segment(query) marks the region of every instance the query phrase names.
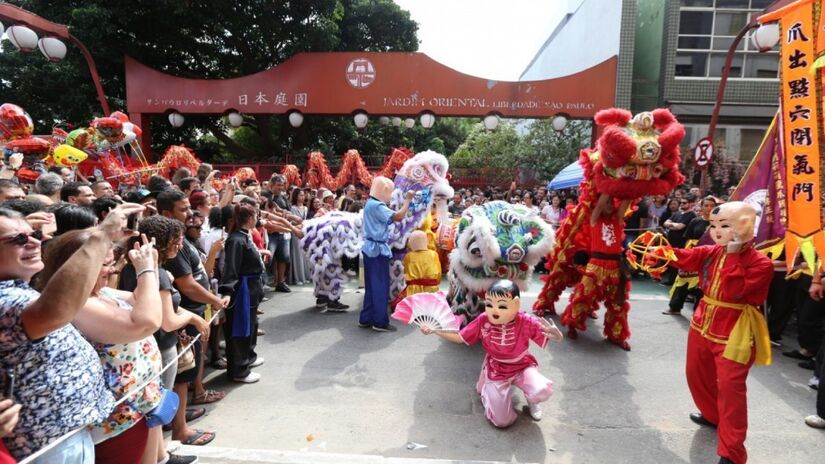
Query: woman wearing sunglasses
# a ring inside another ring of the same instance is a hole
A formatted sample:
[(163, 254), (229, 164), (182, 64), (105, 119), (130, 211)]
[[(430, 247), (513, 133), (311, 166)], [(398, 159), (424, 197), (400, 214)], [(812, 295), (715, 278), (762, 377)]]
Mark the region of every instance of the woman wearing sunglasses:
[[(18, 424), (5, 439), (9, 450), (17, 460), (22, 460), (59, 437), (79, 427), (105, 420), (114, 407), (114, 397), (105, 385), (98, 356), (71, 323), (88, 298), (99, 277), (98, 272), (113, 242), (123, 240), (127, 215), (142, 211), (139, 205), (122, 205), (105, 219), (98, 228), (88, 231), (88, 240), (79, 244), (69, 256), (51, 271), (51, 277), (38, 293), (27, 283), (45, 267), (41, 260), (39, 235), (18, 213), (0, 207), (0, 368), (15, 373), (14, 400), (22, 405)], [(86, 464), (94, 462), (94, 449), (90, 433), (85, 428), (42, 455), (38, 462), (60, 463), (67, 462)], [(7, 389), (5, 378), (0, 388)]]
[[(160, 295), (158, 289), (157, 255), (152, 243), (143, 235), (142, 245), (136, 244), (129, 252), (129, 260), (135, 266), (138, 283), (134, 292), (125, 292), (106, 287), (116, 262), (112, 249), (108, 249), (102, 266), (97, 267), (98, 279), (89, 293), (88, 298), (73, 320), (73, 324), (93, 346), (103, 367), (103, 377), (108, 388), (118, 400), (130, 393), (125, 401), (119, 404), (104, 422), (90, 429), (95, 445), (95, 463), (140, 463), (147, 442), (149, 430), (144, 416), (160, 405), (163, 395), (158, 376), (162, 367), (160, 351), (152, 334), (161, 326), (162, 316)], [(92, 235), (93, 228), (66, 232), (50, 242), (45, 255), (43, 269), (37, 279), (37, 287), (42, 288), (56, 272)], [(143, 386), (141, 391), (131, 394), (138, 386)]]

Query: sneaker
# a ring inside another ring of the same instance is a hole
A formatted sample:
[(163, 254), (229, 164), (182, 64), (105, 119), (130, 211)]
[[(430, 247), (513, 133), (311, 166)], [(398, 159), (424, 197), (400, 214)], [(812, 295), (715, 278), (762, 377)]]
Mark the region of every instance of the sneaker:
[(380, 332), (393, 332), (398, 331), (396, 327), (390, 324), (386, 325), (388, 326), (378, 326), (374, 325), (372, 326), (372, 330)]
[(255, 361), (249, 365), (253, 368), (255, 367), (258, 367), (264, 364), (265, 360), (263, 357), (257, 357)]
[(670, 309), (662, 312), (663, 315), (681, 315), (681, 310), (674, 310)]
[(263, 287), (263, 291), (266, 292), (274, 292), (276, 291), (276, 287), (271, 286), (267, 285), (264, 285)]
[(809, 387), (815, 390), (818, 390), (820, 379), (814, 375), (809, 379), (808, 384)]
[(776, 347), (781, 347), (783, 346), (780, 340), (775, 340), (771, 339), (770, 342), (771, 346)]
[(286, 285), (287, 284), (283, 282), (281, 283), (280, 283), (275, 286), (275, 290), (278, 292), (287, 293), (291, 293), (291, 289)]
[(825, 429), (825, 419), (815, 414), (808, 416), (804, 419), (806, 424), (811, 427), (821, 429)]
[(325, 308), (328, 303), (329, 303), (329, 299), (325, 296), (321, 296), (317, 298), (316, 299), (316, 303), (315, 305), (317, 309)]
[(351, 277), (356, 276), (357, 274), (355, 271), (351, 270), (347, 270), (345, 274)]
[(257, 336), (265, 336), (266, 334), (266, 332), (265, 331), (261, 329), (257, 329), (257, 333), (256, 331)]
[(358, 327), (364, 329), (373, 327), (372, 326), (372, 324), (368, 323), (360, 323), (359, 322)]
[(327, 305), (327, 310), (330, 312), (346, 312), (347, 309), (349, 309), (349, 305), (344, 304), (340, 303), (340, 301), (335, 300), (330, 302)]
[(541, 420), (543, 416), (543, 412), (540, 406), (537, 402), (536, 404), (528, 403), (529, 413), (531, 417), (534, 421), (539, 421)]
[(169, 453), (168, 457), (164, 464), (196, 464), (200, 461), (197, 456), (193, 456), (177, 455)]
[(233, 378), (232, 380), (233, 382), (244, 383), (254, 383), (259, 381), (261, 377), (261, 375), (257, 373), (251, 372), (246, 377), (242, 378)]

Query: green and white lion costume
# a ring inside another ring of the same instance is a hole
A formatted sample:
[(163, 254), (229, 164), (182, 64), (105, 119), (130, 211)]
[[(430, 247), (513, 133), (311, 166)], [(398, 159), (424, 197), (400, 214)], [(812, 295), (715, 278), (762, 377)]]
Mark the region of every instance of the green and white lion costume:
[(460, 220), (455, 225), (455, 248), (450, 252), (449, 274), (450, 290), (448, 298), (454, 313), (462, 317), (466, 325), (484, 310), (484, 297), (487, 289), (498, 279), (509, 279), (516, 283), (522, 291), (526, 291), (534, 268), (541, 258), (548, 253), (554, 243), (554, 233), (552, 227), (539, 217), (536, 212), (522, 205), (515, 205), (500, 201), (493, 201), (480, 206), (474, 206), (465, 210)]

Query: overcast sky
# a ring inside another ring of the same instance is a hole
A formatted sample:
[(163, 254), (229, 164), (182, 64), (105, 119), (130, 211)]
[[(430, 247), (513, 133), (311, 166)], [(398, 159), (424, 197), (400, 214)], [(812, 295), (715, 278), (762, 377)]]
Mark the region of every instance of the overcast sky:
[(479, 77), (500, 80), (517, 80), (560, 19), (567, 0), (394, 0), (404, 9), (410, 12), (413, 19), (419, 24), (418, 37), (420, 41), (419, 51), (425, 53), (436, 60), (459, 71)]

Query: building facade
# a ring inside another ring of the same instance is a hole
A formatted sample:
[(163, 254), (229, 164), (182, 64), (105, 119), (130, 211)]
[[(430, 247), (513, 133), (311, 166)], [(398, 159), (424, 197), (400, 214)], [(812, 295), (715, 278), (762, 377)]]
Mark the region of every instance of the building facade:
[[(683, 143), (683, 153), (689, 154), (692, 147), (707, 134), (727, 53), (736, 35), (753, 19), (775, 1), (768, 0), (638, 0), (634, 62), (633, 94), (631, 108), (635, 111), (657, 106), (669, 107), (685, 126), (687, 133)], [(778, 107), (779, 99), (779, 63), (778, 48), (760, 53), (747, 35), (739, 44), (734, 55), (714, 139), (717, 152), (729, 163), (745, 164), (753, 157)]]
[[(614, 54), (620, 55), (616, 86), (616, 107), (629, 108), (634, 113), (667, 106), (687, 128), (682, 152), (689, 156), (698, 140), (707, 135), (727, 52), (739, 31), (772, 4), (775, 0), (569, 0), (567, 14), (522, 75), (521, 80), (543, 78), (556, 72), (567, 74), (587, 67)], [(779, 66), (778, 47), (760, 54), (747, 35), (740, 43), (734, 56), (715, 136), (715, 146), (722, 162), (741, 168), (753, 157), (778, 107), (779, 97)]]

